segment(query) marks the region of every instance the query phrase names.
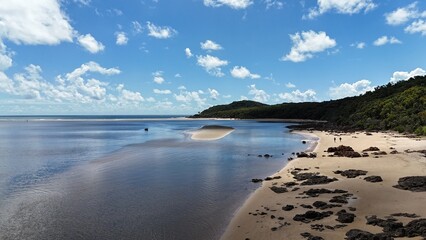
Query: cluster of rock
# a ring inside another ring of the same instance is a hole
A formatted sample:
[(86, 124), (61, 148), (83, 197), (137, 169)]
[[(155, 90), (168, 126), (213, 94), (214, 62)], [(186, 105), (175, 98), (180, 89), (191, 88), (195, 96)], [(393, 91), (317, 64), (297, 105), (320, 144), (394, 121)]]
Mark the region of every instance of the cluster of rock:
[(348, 169), (350, 170), (343, 170), (345, 171), (338, 170), (333, 172), (336, 174), (340, 174), (342, 176), (349, 178), (355, 178), (362, 175), (365, 175), (369, 172), (362, 170)]
[(327, 150), (327, 152), (331, 153), (335, 153), (332, 155), (342, 157), (356, 158), (361, 157), (361, 154), (357, 152), (354, 151), (352, 147), (348, 146), (341, 145), (337, 147), (329, 147)]
[(312, 152), (313, 153), (309, 153), (301, 152), (300, 153), (296, 153), (296, 156), (299, 158), (316, 158), (317, 156), (317, 154)]
[(290, 173), (292, 173), (294, 178), (299, 181), (304, 181), (299, 185), (311, 185), (326, 184), (332, 182), (339, 180), (335, 178), (330, 178), (326, 176), (320, 175), (318, 174), (320, 173), (300, 173), (296, 171), (294, 171)]

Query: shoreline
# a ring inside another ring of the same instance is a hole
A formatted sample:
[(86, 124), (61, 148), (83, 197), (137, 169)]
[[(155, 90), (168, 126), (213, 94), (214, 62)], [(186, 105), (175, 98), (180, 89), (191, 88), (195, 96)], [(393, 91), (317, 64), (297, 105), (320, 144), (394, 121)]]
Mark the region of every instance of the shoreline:
[[(319, 156), (315, 158), (297, 158), (287, 163), (285, 167), (271, 177), (277, 177), (278, 180), (266, 181), (249, 196), (244, 203), (235, 213), (221, 239), (308, 239), (300, 235), (303, 233), (328, 239), (344, 239), (347, 232), (352, 229), (359, 229), (377, 234), (381, 232), (381, 228), (377, 226), (367, 225), (365, 218), (371, 215), (376, 215), (380, 218), (384, 218), (396, 213), (416, 213), (421, 218), (426, 218), (426, 210), (422, 205), (426, 200), (426, 192), (414, 192), (393, 188), (392, 186), (397, 184), (399, 178), (409, 176), (426, 176), (426, 158), (418, 153), (403, 152), (408, 149), (413, 150), (426, 150), (426, 138), (413, 139), (393, 133), (375, 133), (369, 136), (362, 132), (350, 133), (331, 133), (315, 131), (293, 131), (293, 133), (317, 137), (316, 145), (306, 151), (312, 150)], [(314, 198), (304, 195), (303, 191), (322, 188), (334, 190), (338, 189), (348, 191), (346, 202), (339, 207), (330, 208), (323, 211), (333, 211), (331, 215), (319, 220), (306, 222), (293, 220), (296, 215), (301, 215), (309, 210), (323, 212), (311, 205), (316, 201), (328, 202), (335, 194), (325, 194)], [(376, 146), (388, 153), (387, 155), (374, 155), (369, 152), (369, 157), (354, 158), (336, 157), (328, 157), (329, 153), (323, 153), (329, 147), (336, 147), (341, 144), (352, 146), (357, 153), (371, 146)], [(298, 173), (316, 172), (329, 178), (338, 180), (327, 184), (301, 186), (292, 173), (296, 169), (301, 169)], [(352, 178), (347, 178), (333, 172), (339, 170), (347, 170), (349, 169), (365, 170), (368, 174)], [(341, 223), (336, 220), (341, 217), (336, 215), (341, 210), (345, 210), (348, 216), (354, 213), (354, 220), (350, 223)], [(372, 183), (363, 179), (365, 176), (382, 176), (383, 182)], [(282, 193), (276, 193), (270, 189), (274, 186), (286, 190)], [(291, 205), (295, 207), (293, 211), (285, 211), (281, 208), (287, 205)], [(405, 224), (411, 219), (398, 216), (397, 220)], [(295, 186), (287, 187), (287, 182), (292, 182)], [(393, 150), (399, 151), (397, 154), (389, 154)], [(338, 225), (348, 225), (343, 227)], [(339, 141), (340, 136), (343, 140)]]

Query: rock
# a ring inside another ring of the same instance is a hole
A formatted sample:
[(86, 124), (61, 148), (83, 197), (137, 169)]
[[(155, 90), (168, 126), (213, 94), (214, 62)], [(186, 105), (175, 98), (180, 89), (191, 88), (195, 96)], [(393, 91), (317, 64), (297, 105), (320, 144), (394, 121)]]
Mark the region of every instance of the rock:
[(344, 210), (340, 210), (342, 211), (339, 211), (336, 215), (339, 217), (335, 220), (341, 223), (352, 223), (354, 220), (355, 216), (356, 215), (352, 213), (348, 213)]
[(348, 203), (347, 198), (345, 195), (341, 195), (337, 196), (333, 196), (331, 200), (329, 202), (335, 203), (339, 203), (346, 204)]
[(301, 185), (313, 185), (326, 184), (331, 182), (338, 181), (338, 179), (334, 178), (329, 178), (326, 176), (314, 176), (309, 179), (308, 179), (300, 184)]
[(327, 152), (333, 152), (334, 154), (334, 156), (347, 157), (354, 158), (361, 157), (361, 153), (360, 155), (359, 153), (354, 151), (352, 147), (348, 146), (345, 146), (341, 145), (337, 147), (329, 147), (327, 150)]
[(361, 170), (350, 169), (348, 170), (343, 171), (337, 170), (339, 171), (334, 171), (335, 174), (339, 174), (348, 178), (354, 178), (362, 175), (366, 175), (367, 173), (367, 171)]
[(301, 142), (304, 144), (306, 144), (306, 141), (304, 140)]
[(259, 158), (264, 157), (262, 155), (258, 155)]
[(288, 192), (287, 188), (283, 187), (282, 187), (273, 186), (269, 188), (274, 192), (279, 194), (282, 193)]
[(362, 152), (373, 151), (379, 151), (381, 150), (377, 147), (370, 147), (368, 148), (363, 150)]
[(346, 151), (354, 151), (352, 147), (348, 146), (341, 145), (337, 147), (329, 147), (327, 150), (327, 152), (331, 152)]
[(367, 176), (369, 177), (365, 177), (364, 180), (366, 180), (368, 182), (373, 182), (373, 183), (377, 182), (381, 182), (384, 180), (379, 176)]
[(286, 182), (281, 185), (288, 187), (292, 187), (298, 185), (298, 183), (294, 182)]
[(266, 181), (270, 181), (274, 179), (271, 177), (267, 177), (263, 180)]
[(271, 231), (275, 231), (279, 228), (276, 227), (273, 227), (272, 226)]
[(372, 154), (377, 156), (380, 155), (386, 155), (388, 154), (384, 151), (381, 151), (377, 152), (373, 152)]
[(282, 210), (286, 211), (290, 211), (294, 209), (294, 206), (292, 205), (285, 205), (287, 206), (283, 206), (282, 209)]
[(426, 237), (426, 219), (418, 219), (410, 222), (405, 226), (406, 236), (409, 237), (415, 237), (417, 236)]
[(252, 179), (251, 181), (254, 183), (258, 183), (264, 181), (261, 179)]
[(342, 193), (347, 193), (347, 191), (338, 189), (332, 190), (334, 191), (327, 189), (322, 188), (320, 189), (310, 189), (306, 191), (302, 192), (305, 194), (311, 197), (317, 197), (321, 194), (325, 194)]
[(369, 157), (369, 154), (365, 152), (363, 154), (362, 152), (362, 157)]
[(268, 154), (266, 154), (262, 155), (266, 158), (269, 158), (273, 156), (269, 154)]
[(406, 213), (393, 213), (395, 214), (391, 214), (391, 216), (400, 217), (415, 218), (421, 217), (419, 215)]
[(298, 221), (306, 223), (308, 223), (312, 221), (320, 220), (327, 217), (331, 216), (334, 213), (331, 211), (318, 212), (316, 211), (310, 210), (302, 214), (296, 214), (293, 218), (294, 221)]
[(398, 185), (392, 186), (399, 189), (407, 190), (415, 192), (422, 192), (426, 191), (426, 176), (407, 176), (409, 177), (404, 177), (399, 179), (398, 181)]
[(314, 208), (310, 205), (304, 204), (299, 205), (304, 208), (310, 209)]
[(310, 156), (308, 154), (304, 152), (299, 152), (301, 153), (297, 153), (296, 156), (299, 158), (307, 158)]
[(389, 153), (392, 154), (397, 154), (400, 153), (396, 150), (393, 150)]
[(350, 240), (373, 240), (374, 236), (375, 235), (369, 232), (365, 231), (364, 231), (357, 229), (351, 229), (345, 234), (347, 238), (345, 239)]
[(321, 201), (315, 201), (313, 204), (314, 207), (318, 209), (324, 210), (330, 208), (336, 207), (340, 207), (343, 205), (335, 204), (329, 204), (325, 202)]

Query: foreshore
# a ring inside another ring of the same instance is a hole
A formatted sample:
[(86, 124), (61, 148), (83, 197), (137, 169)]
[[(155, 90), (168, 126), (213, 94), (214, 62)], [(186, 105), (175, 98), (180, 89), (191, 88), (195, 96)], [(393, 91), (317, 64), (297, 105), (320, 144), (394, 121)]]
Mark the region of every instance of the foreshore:
[[(304, 131), (300, 134), (313, 134), (319, 139), (311, 157), (297, 158), (291, 161), (278, 173), (264, 180), (261, 185), (246, 201), (233, 218), (221, 240), (232, 239), (333, 239), (371, 239), (375, 236), (408, 237), (418, 237), (413, 239), (423, 239), (425, 233), (415, 227), (426, 229), (426, 182), (422, 182), (426, 176), (426, 154), (418, 151), (426, 150), (426, 138), (408, 138), (395, 133), (336, 133), (315, 131), (311, 132)], [(345, 148), (344, 155), (356, 156), (355, 152), (365, 156), (355, 158), (336, 156), (334, 152), (326, 152), (331, 147), (337, 147), (341, 145), (350, 146), (354, 151)], [(423, 176), (417, 184), (420, 188), (410, 189), (399, 179), (409, 176)], [(362, 151), (371, 147), (377, 147), (372, 151)], [(400, 182), (403, 186), (395, 188)]]

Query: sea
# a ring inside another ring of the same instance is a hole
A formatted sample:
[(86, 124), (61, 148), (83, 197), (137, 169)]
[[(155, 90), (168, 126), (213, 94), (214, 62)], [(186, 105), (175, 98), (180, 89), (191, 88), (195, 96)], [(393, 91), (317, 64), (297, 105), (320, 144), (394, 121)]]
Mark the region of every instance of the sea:
[[(180, 116), (2, 116), (0, 120), (0, 239), (148, 239), (153, 240), (172, 239), (219, 239), (232, 217), (250, 195), (261, 184), (250, 182), (254, 178), (266, 178), (284, 167), (293, 153), (305, 150), (308, 146), (302, 143), (306, 136), (290, 133), (287, 127), (290, 123), (241, 120), (193, 120)], [(236, 128), (233, 132), (221, 139), (212, 141), (192, 140), (189, 133), (206, 125), (221, 125)], [(257, 156), (265, 154), (273, 155), (269, 158)]]

